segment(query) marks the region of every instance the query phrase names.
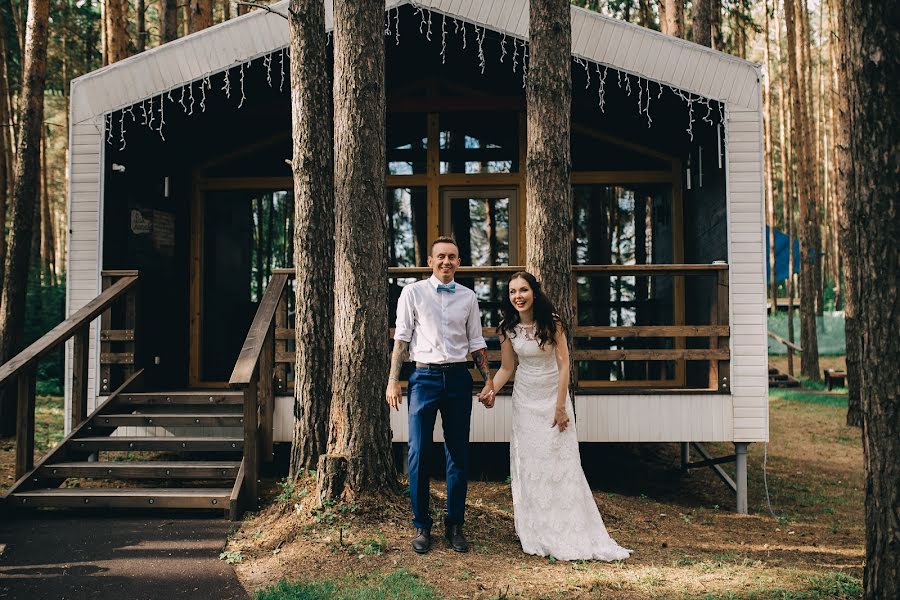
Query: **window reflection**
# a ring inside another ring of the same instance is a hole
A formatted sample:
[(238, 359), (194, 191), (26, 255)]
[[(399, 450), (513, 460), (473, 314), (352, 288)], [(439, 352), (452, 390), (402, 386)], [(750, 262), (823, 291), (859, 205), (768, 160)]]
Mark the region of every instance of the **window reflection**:
[(519, 171), (518, 156), (518, 114), (514, 112), (456, 112), (440, 114), (440, 174), (463, 173), (469, 174), (484, 173), (510, 173)]
[[(574, 264), (621, 265), (671, 264), (673, 260), (671, 220), (672, 208), (669, 187), (659, 185), (615, 185), (594, 184), (573, 186)], [(578, 326), (603, 326), (672, 325), (674, 313), (673, 296), (673, 278), (660, 276), (587, 274), (576, 278), (578, 309)], [(579, 377), (588, 380), (660, 380), (674, 378), (674, 363), (661, 361), (582, 361), (578, 363)], [(585, 340), (581, 347), (587, 349), (672, 348), (671, 338), (611, 338), (595, 337)]]

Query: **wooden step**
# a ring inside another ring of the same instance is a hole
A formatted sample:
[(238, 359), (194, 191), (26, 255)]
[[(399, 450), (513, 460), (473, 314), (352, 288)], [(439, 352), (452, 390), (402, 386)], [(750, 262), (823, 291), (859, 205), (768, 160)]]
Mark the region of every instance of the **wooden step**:
[(205, 426), (224, 427), (240, 427), (243, 423), (243, 415), (239, 413), (215, 412), (203, 413), (194, 411), (189, 413), (150, 413), (104, 414), (94, 416), (89, 424), (88, 429), (95, 427), (151, 427), (155, 426), (166, 427), (176, 427), (180, 426), (189, 427)]
[(243, 404), (243, 392), (217, 390), (204, 392), (200, 391), (143, 392), (139, 393), (126, 393), (119, 396), (117, 400), (117, 405), (207, 405), (211, 406), (218, 405), (238, 405)]
[(235, 451), (239, 452), (243, 450), (243, 439), (228, 437), (165, 437), (143, 436), (104, 436), (100, 437), (85, 437), (72, 439), (69, 443), (70, 450), (94, 452), (99, 451)]
[(232, 488), (221, 488), (90, 488), (40, 489), (13, 493), (8, 498), (14, 505), (29, 507), (83, 507), (106, 508), (199, 508), (228, 509)]
[(108, 479), (145, 478), (194, 479), (233, 479), (237, 476), (241, 461), (178, 461), (132, 462), (104, 461), (102, 462), (63, 462), (42, 466), (37, 472), (38, 476), (53, 478), (63, 478), (78, 477)]

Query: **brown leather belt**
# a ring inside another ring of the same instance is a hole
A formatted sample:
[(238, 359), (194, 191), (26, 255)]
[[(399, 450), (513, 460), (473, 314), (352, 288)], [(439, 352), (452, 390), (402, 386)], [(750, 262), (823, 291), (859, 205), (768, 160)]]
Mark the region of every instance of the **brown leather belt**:
[(415, 364), (416, 368), (447, 370), (457, 368), (468, 368), (468, 362), (459, 362), (438, 364), (436, 363), (425, 363), (417, 361)]

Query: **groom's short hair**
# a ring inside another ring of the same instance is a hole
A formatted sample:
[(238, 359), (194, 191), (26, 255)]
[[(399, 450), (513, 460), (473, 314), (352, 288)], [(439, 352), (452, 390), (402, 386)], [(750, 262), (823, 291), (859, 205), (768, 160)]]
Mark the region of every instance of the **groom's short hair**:
[(459, 250), (459, 246), (454, 238), (450, 236), (439, 236), (432, 241), (430, 248), (429, 255), (433, 254), (434, 246), (441, 243), (447, 243), (456, 246), (458, 252)]

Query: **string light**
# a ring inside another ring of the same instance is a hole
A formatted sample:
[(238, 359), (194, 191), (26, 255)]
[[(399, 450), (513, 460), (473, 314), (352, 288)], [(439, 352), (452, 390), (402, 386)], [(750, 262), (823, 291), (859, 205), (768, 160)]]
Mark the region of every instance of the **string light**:
[(441, 60), (442, 64), (446, 64), (446, 15), (443, 15), (441, 25)]
[(111, 144), (112, 140), (112, 113), (108, 113), (105, 117), (105, 122), (107, 137), (107, 144)]
[(163, 133), (163, 128), (165, 124), (164, 115), (164, 99), (162, 95), (160, 97), (160, 122), (159, 126), (157, 130), (162, 140), (162, 141), (166, 141)]
[[(688, 124), (685, 130), (690, 140), (694, 141), (694, 103), (705, 104), (706, 111), (702, 118), (703, 122), (718, 129), (724, 129), (725, 141), (727, 145), (727, 128), (725, 124), (724, 104), (668, 85), (669, 89), (688, 106)], [(157, 131), (164, 141), (164, 98), (174, 103), (173, 88), (159, 96), (159, 125), (155, 126), (154, 97), (141, 100), (142, 124)], [(285, 67), (285, 57), (290, 58), (290, 48), (283, 47), (262, 56), (268, 87), (273, 88), (272, 67), (275, 52), (279, 52), (279, 92), (283, 92), (287, 78)], [(526, 88), (528, 71), (528, 42), (512, 36), (512, 71), (516, 74), (521, 60), (522, 68), (522, 87)], [(645, 118), (649, 128), (653, 121), (649, 112), (651, 89), (651, 80), (636, 75), (638, 91), (637, 99), (638, 113)], [(598, 81), (598, 106), (605, 115), (607, 85), (609, 66), (594, 63)], [(432, 12), (430, 8), (418, 6), (411, 2), (419, 19), (419, 34), (432, 41)], [(479, 69), (483, 75), (487, 67), (484, 44), (488, 28), (471, 23), (474, 27)], [(399, 17), (401, 12), (398, 6), (394, 11), (392, 24), (390, 10), (386, 11), (384, 34), (387, 38), (394, 34), (395, 45), (399, 45), (400, 37)], [(186, 114), (193, 115), (195, 102), (192, 82), (180, 85), (181, 93), (178, 102)], [(126, 148), (125, 129), (125, 112), (130, 113), (133, 123), (137, 120), (133, 111), (136, 103), (123, 109), (119, 116), (119, 150)], [(244, 70), (252, 65), (253, 59), (238, 64), (241, 96), (237, 107), (241, 109), (247, 99)], [(206, 110), (207, 89), (212, 90), (211, 73), (200, 77), (200, 107), (202, 113)], [(447, 63), (447, 13), (441, 13), (441, 64)], [(454, 25), (453, 33), (462, 36), (462, 49), (467, 50), (467, 20), (452, 17)], [(632, 87), (629, 73), (615, 68), (618, 87), (631, 97)], [(575, 56), (572, 60), (583, 68), (586, 80), (584, 89), (591, 89), (591, 60)], [(222, 89), (227, 99), (231, 96), (230, 69), (224, 69)], [(504, 62), (508, 55), (506, 32), (501, 32), (499, 63)], [(112, 144), (113, 112), (107, 116), (107, 142)], [(662, 98), (664, 88), (662, 83), (655, 81), (658, 87), (657, 100)], [(717, 108), (719, 115), (718, 125), (714, 122), (713, 112)], [(326, 43), (332, 44), (332, 32), (328, 31)]]

